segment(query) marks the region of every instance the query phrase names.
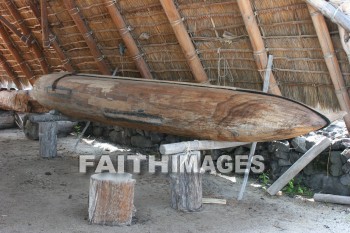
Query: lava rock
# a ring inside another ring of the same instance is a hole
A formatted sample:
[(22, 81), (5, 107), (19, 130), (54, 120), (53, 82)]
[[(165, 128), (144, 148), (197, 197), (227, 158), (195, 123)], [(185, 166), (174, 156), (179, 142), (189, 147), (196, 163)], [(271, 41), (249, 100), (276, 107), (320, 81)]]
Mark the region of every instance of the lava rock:
[(342, 169), (342, 165), (340, 164), (332, 164), (330, 167), (330, 174), (333, 176), (337, 177), (342, 175), (343, 173)]
[(94, 124), (93, 128), (92, 133), (95, 137), (101, 137), (103, 134), (103, 128), (99, 126), (95, 126)]
[(302, 155), (298, 153), (294, 152), (292, 152), (289, 154), (289, 158), (291, 162), (291, 163), (295, 163)]
[(303, 170), (304, 174), (307, 175), (312, 175), (316, 173), (316, 172), (312, 163), (308, 164)]
[(131, 145), (136, 147), (143, 148), (147, 148), (152, 147), (153, 144), (152, 144), (151, 140), (140, 135), (135, 135), (137, 136), (132, 136), (131, 139)]
[(292, 145), (295, 150), (296, 151), (301, 153), (305, 153), (307, 151), (306, 146), (306, 138), (302, 136), (303, 137), (298, 137), (294, 138), (291, 142)]
[(153, 143), (157, 144), (161, 142), (164, 138), (163, 134), (162, 134), (151, 132), (150, 134), (150, 138), (152, 142)]
[[(343, 182), (341, 182), (341, 177), (339, 182), (339, 177), (325, 176), (323, 178), (323, 183), (322, 192), (325, 193), (337, 195), (343, 195), (347, 196), (350, 195), (350, 190), (349, 186), (343, 185)], [(346, 179), (346, 182), (344, 179), (345, 184), (347, 182), (350, 182), (350, 180)]]
[(290, 148), (290, 145), (288, 141), (274, 141), (270, 143), (268, 147), (268, 151), (271, 152), (289, 152)]
[(332, 151), (330, 154), (330, 161), (333, 165), (334, 164), (342, 166), (343, 163), (342, 158), (342, 152), (338, 151)]
[(343, 173), (348, 174), (350, 174), (350, 163), (347, 163), (343, 165), (342, 168)]
[(289, 160), (290, 156), (288, 152), (278, 151), (276, 151), (275, 154), (276, 157), (280, 159)]
[(350, 186), (350, 174), (346, 174), (342, 176), (341, 176), (340, 180), (341, 184), (348, 186)]
[(288, 160), (283, 159), (279, 159), (278, 161), (278, 165), (282, 167), (287, 166), (289, 166), (293, 164)]

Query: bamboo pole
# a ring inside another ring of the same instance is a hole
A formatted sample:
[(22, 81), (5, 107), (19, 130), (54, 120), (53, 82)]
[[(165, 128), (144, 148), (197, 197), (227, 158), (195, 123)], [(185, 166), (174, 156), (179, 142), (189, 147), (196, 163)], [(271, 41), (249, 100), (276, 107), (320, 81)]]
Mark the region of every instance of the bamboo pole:
[[(264, 75), (268, 62), (268, 58), (265, 46), (253, 11), (250, 1), (246, 0), (236, 0), (243, 18), (246, 29), (254, 51), (254, 58), (262, 79), (264, 81)], [(273, 74), (271, 72), (270, 79), (270, 83), (268, 93), (278, 95), (282, 95), (281, 91)]]
[(13, 71), (13, 70), (10, 66), (6, 61), (6, 59), (0, 52), (0, 64), (3, 68), (12, 82), (16, 85), (17, 89), (21, 90), (23, 89), (22, 85), (17, 76)]
[(88, 27), (85, 23), (80, 12), (79, 8), (76, 6), (75, 1), (71, 0), (65, 0), (63, 2), (68, 12), (69, 13), (78, 29), (83, 36), (86, 43), (89, 48), (91, 53), (93, 56), (99, 70), (102, 74), (106, 75), (110, 75), (112, 73), (111, 72), (105, 60), (103, 55), (97, 46), (97, 45), (92, 36), (92, 33)]
[(106, 6), (111, 17), (119, 32), (119, 33), (123, 40), (127, 48), (134, 60), (138, 69), (141, 74), (142, 77), (146, 79), (152, 79), (152, 75), (147, 64), (144, 59), (131, 34), (129, 31), (127, 26), (124, 20), (117, 7), (115, 2), (109, 0), (105, 0)]
[(34, 85), (34, 81), (33, 79), (34, 75), (28, 66), (25, 61), (20, 54), (16, 47), (13, 43), (4, 26), (0, 23), (0, 35), (2, 38), (7, 47), (11, 54), (14, 58), (18, 64), (20, 68), (28, 80), (30, 84)]
[(183, 51), (186, 58), (188, 64), (194, 76), (196, 82), (203, 83), (208, 82), (208, 78), (206, 73), (197, 54), (196, 50), (189, 36), (182, 19), (175, 5), (173, 0), (159, 0), (167, 17), (172, 27), (176, 37)]
[[(61, 47), (57, 39), (57, 38), (49, 28), (48, 29), (49, 37), (54, 38), (51, 40), (51, 44), (54, 50), (56, 51), (57, 55), (61, 61), (64, 68), (69, 72), (74, 72), (74, 68), (73, 68), (70, 60), (67, 56), (66, 54)], [(41, 15), (39, 10), (38, 10), (37, 6), (33, 1), (29, 1), (28, 3), (34, 15), (39, 22), (41, 21), (40, 19)]]
[(335, 23), (343, 27), (346, 31), (350, 32), (350, 17), (345, 14), (340, 10), (335, 7), (331, 4), (323, 0), (305, 0), (306, 2), (314, 8), (318, 10), (325, 16), (330, 19)]
[(335, 93), (337, 97), (341, 110), (347, 112), (347, 115), (344, 116), (344, 120), (348, 130), (350, 131), (350, 100), (347, 88), (346, 87), (341, 71), (337, 57), (336, 57), (332, 41), (330, 35), (324, 16), (317, 10), (312, 6), (308, 4), (308, 8), (316, 31), (319, 41), (321, 47), (323, 52), (325, 61), (330, 74), (331, 79), (333, 83), (335, 89)]
[(43, 47), (45, 48), (49, 48), (50, 46), (49, 36), (48, 19), (47, 4), (47, 0), (40, 0), (41, 14), (41, 21), (42, 35)]
[[(15, 20), (16, 20), (24, 35), (29, 39), (32, 35), (31, 30), (26, 26), (24, 21), (17, 8), (13, 2), (12, 0), (6, 0), (6, 6)], [(38, 45), (37, 41), (33, 38), (33, 43), (28, 44), (29, 46), (33, 51), (39, 62), (41, 67), (44, 74), (48, 74), (49, 72), (49, 67), (45, 59), (45, 57), (40, 48)]]

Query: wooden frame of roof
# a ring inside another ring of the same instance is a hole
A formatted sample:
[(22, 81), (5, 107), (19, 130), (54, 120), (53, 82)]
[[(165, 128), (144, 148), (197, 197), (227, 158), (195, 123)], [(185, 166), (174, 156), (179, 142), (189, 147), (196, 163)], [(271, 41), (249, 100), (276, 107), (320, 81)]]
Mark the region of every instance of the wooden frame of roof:
[(18, 76), (14, 73), (13, 69), (7, 62), (5, 57), (0, 53), (0, 64), (3, 68), (13, 83), (16, 85), (17, 89), (22, 90), (23, 88), (22, 84), (21, 83), (18, 79)]

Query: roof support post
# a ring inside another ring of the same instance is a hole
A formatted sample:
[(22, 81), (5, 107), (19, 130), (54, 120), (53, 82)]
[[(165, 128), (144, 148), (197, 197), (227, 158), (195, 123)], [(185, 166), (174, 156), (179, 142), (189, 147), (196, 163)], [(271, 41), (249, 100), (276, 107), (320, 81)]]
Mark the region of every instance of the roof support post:
[(152, 75), (147, 64), (144, 59), (128, 28), (126, 24), (115, 3), (115, 2), (109, 0), (105, 0), (106, 5), (107, 9), (123, 40), (127, 48), (136, 64), (137, 67), (143, 78), (148, 79), (152, 79)]
[(204, 83), (208, 82), (208, 78), (199, 58), (195, 48), (189, 36), (182, 19), (175, 5), (173, 0), (159, 0), (167, 17), (172, 27), (176, 37), (183, 51), (186, 58), (188, 64), (196, 81), (200, 83)]
[(17, 89), (22, 90), (23, 88), (23, 87), (17, 76), (13, 71), (13, 70), (10, 66), (6, 61), (6, 59), (1, 53), (0, 56), (0, 66), (1, 64), (3, 68), (13, 83), (16, 85)]
[(330, 74), (330, 76), (334, 86), (336, 95), (340, 106), (342, 110), (348, 113), (344, 118), (348, 130), (350, 133), (350, 99), (347, 88), (344, 81), (339, 64), (338, 60), (335, 53), (333, 45), (327, 25), (324, 16), (316, 9), (312, 6), (308, 4), (308, 8), (316, 31), (320, 45), (322, 49), (324, 56), (325, 61)]
[[(24, 35), (28, 38), (32, 37), (31, 31), (30, 30), (26, 25), (16, 6), (13, 2), (12, 0), (6, 0), (6, 6), (15, 20), (16, 20), (22, 31)], [(49, 72), (49, 67), (45, 59), (45, 57), (40, 48), (38, 45), (37, 41), (35, 39), (31, 42), (33, 43), (28, 44), (30, 48), (32, 48), (34, 53), (38, 60), (44, 74), (48, 74)]]
[(111, 72), (107, 64), (104, 59), (103, 55), (97, 46), (92, 36), (92, 32), (85, 23), (80, 12), (79, 8), (76, 6), (75, 1), (71, 0), (65, 0), (63, 2), (67, 10), (81, 34), (82, 34), (86, 43), (90, 50), (91, 54), (92, 54), (100, 72), (105, 75), (111, 75)]
[(0, 35), (2, 38), (7, 47), (16, 61), (20, 67), (20, 68), (28, 80), (30, 84), (34, 85), (34, 76), (32, 72), (28, 66), (25, 61), (22, 57), (13, 43), (11, 39), (4, 26), (0, 23)]
[[(66, 54), (61, 47), (57, 39), (57, 38), (49, 28), (48, 27), (48, 31), (49, 37), (53, 38), (50, 42), (53, 48), (56, 52), (63, 65), (64, 68), (69, 72), (74, 72), (74, 68), (73, 68), (70, 60), (67, 56)], [(35, 17), (39, 22), (41, 21), (40, 19), (41, 15), (38, 9), (36, 3), (35, 5), (33, 1), (29, 1), (28, 3)]]
[[(261, 76), (262, 80), (264, 80), (266, 69), (268, 62), (268, 58), (265, 46), (252, 8), (250, 1), (246, 0), (236, 0), (243, 18), (244, 22), (252, 47), (254, 51), (254, 57), (256, 64)], [(282, 95), (279, 87), (275, 78), (272, 72), (270, 78), (270, 83), (268, 93), (278, 95)]]

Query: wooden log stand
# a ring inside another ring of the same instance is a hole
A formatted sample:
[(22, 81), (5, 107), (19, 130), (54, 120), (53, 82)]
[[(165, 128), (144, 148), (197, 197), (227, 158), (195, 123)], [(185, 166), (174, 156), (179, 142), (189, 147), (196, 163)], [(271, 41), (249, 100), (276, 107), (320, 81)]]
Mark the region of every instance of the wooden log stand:
[(172, 169), (170, 175), (171, 197), (171, 206), (173, 209), (185, 212), (199, 212), (202, 208), (202, 175), (199, 169), (190, 171), (185, 170), (181, 171), (181, 167), (183, 164), (191, 159), (193, 159), (199, 162), (200, 160), (200, 151), (192, 151), (187, 153), (181, 153), (169, 156), (169, 168)]
[(6, 129), (10, 128), (15, 127), (15, 121), (14, 112), (12, 111), (1, 111), (0, 109), (0, 129)]
[(131, 225), (134, 209), (133, 198), (134, 200), (134, 189), (135, 181), (129, 173), (116, 174), (108, 173), (99, 173), (91, 176), (90, 180), (89, 203), (89, 207), (88, 211), (89, 215), (89, 223), (92, 224), (115, 226)]

